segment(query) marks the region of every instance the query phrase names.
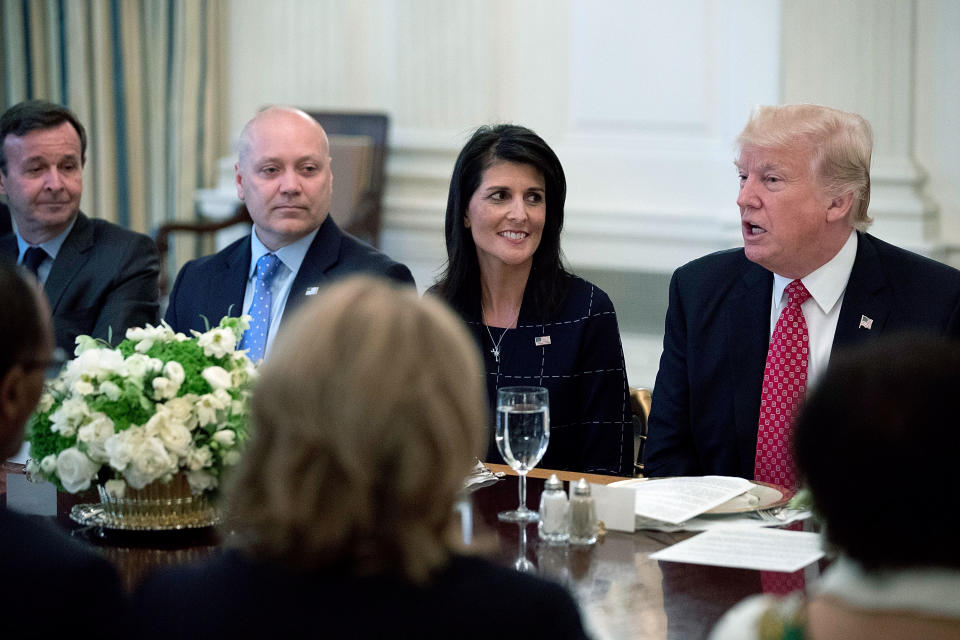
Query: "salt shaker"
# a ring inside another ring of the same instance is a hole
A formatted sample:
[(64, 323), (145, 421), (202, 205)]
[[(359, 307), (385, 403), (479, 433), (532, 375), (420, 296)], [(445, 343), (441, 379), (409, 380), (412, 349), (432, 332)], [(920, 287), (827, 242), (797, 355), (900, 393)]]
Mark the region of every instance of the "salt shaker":
[(540, 517), (538, 528), (540, 539), (550, 543), (561, 544), (567, 542), (569, 535), (568, 531), (569, 523), (568, 499), (561, 482), (556, 475), (552, 474), (545, 484), (545, 488), (541, 496), (539, 511)]
[(570, 510), (571, 518), (570, 523), (569, 540), (570, 544), (585, 545), (590, 545), (595, 543), (597, 539), (597, 519), (594, 499), (591, 495), (590, 487), (585, 478), (581, 478), (575, 485), (570, 502)]

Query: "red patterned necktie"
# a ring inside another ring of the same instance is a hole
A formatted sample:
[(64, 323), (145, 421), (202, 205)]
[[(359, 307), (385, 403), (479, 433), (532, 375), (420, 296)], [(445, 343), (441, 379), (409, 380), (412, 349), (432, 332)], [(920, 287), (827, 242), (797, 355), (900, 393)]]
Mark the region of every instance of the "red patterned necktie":
[(811, 296), (800, 280), (793, 280), (786, 288), (788, 301), (779, 318), (770, 341), (763, 380), (754, 474), (755, 480), (771, 483), (792, 488), (796, 488), (796, 477), (790, 449), (793, 417), (795, 410), (803, 400), (806, 388), (809, 350), (809, 336), (801, 305)]

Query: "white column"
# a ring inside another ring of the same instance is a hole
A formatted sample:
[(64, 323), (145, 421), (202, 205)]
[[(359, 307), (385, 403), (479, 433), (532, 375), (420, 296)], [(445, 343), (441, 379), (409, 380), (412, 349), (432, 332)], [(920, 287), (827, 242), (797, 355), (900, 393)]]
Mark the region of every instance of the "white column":
[(872, 165), (870, 214), (876, 220), (870, 231), (896, 244), (929, 254), (940, 254), (936, 207), (921, 196), (925, 173), (914, 156), (915, 132), (914, 96), (915, 92), (916, 8), (914, 0), (882, 2), (874, 0), (784, 0), (782, 13), (783, 103), (812, 102), (857, 112), (869, 120), (874, 130), (874, 148)]

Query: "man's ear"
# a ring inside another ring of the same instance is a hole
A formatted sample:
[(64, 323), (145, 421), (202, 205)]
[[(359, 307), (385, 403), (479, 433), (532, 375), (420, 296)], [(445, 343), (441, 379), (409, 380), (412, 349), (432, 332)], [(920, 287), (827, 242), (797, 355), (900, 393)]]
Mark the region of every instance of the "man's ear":
[(18, 416), (22, 414), (21, 406), (26, 396), (25, 381), (26, 375), (22, 365), (16, 364), (0, 379), (0, 418), (4, 425), (15, 424)]
[(827, 210), (827, 222), (834, 222), (846, 219), (854, 201), (854, 196), (853, 192), (849, 192), (840, 196), (836, 196), (830, 200)]
[(237, 197), (243, 202), (244, 198), (242, 181), (242, 177), (239, 168), (239, 163), (234, 164), (235, 174), (235, 183), (237, 191)]

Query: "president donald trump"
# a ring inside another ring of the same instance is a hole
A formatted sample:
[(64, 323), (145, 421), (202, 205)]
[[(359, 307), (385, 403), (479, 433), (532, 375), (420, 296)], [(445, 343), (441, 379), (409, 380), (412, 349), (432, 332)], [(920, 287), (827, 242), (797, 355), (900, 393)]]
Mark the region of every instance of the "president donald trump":
[(859, 115), (813, 104), (757, 107), (738, 139), (738, 203), (744, 247), (711, 254), (680, 267), (672, 276), (663, 351), (655, 387), (644, 460), (646, 475), (734, 475), (790, 486), (796, 483), (790, 452), (790, 430), (794, 413), (827, 365), (832, 352), (886, 334), (916, 329), (942, 335), (960, 336), (960, 271), (891, 245), (868, 234), (872, 140), (871, 126)]

